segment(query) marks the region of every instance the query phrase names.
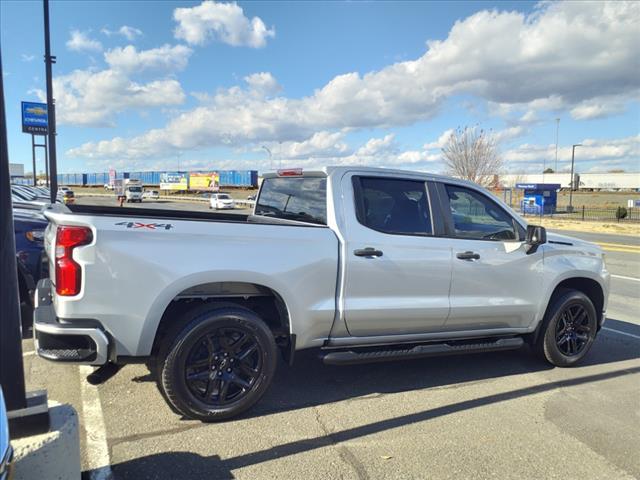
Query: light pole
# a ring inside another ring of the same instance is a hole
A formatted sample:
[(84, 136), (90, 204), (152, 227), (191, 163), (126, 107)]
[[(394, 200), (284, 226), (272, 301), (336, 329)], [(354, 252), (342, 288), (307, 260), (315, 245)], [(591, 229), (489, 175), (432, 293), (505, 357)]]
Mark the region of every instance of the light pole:
[(52, 76), (52, 64), (56, 63), (56, 57), (51, 55), (50, 41), (49, 12), (49, 0), (43, 0), (44, 18), (44, 28), (45, 50), (47, 110), (48, 114), (48, 130), (47, 134), (48, 138), (48, 153), (50, 180), (50, 200), (53, 205), (56, 201), (58, 185), (57, 180), (56, 130), (55, 102), (53, 97)]
[(575, 148), (581, 146), (583, 145), (581, 144), (573, 144), (572, 147), (571, 173), (570, 176), (570, 196), (568, 210), (570, 214), (573, 210), (572, 201), (572, 194), (574, 187), (574, 170)]
[(558, 170), (558, 148), (559, 128), (560, 118), (556, 118), (556, 137), (555, 158), (555, 170), (554, 170), (557, 174)]
[(273, 170), (272, 154), (271, 150), (267, 147), (263, 145), (263, 146), (260, 147), (265, 150), (269, 155), (270, 166), (270, 170)]

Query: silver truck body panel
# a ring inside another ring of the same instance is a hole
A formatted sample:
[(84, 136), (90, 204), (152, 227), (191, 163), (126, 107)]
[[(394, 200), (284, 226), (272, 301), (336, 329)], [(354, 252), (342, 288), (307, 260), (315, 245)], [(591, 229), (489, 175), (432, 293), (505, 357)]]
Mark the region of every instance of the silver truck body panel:
[[(606, 306), (610, 279), (599, 247), (576, 239), (549, 234), (550, 243), (541, 246), (536, 253), (527, 255), (523, 241), (487, 241), (444, 237), (393, 235), (372, 230), (357, 222), (351, 177), (355, 175), (379, 176), (458, 184), (491, 195), (475, 184), (441, 176), (396, 170), (350, 167), (328, 167), (320, 171), (304, 172), (304, 176), (327, 176), (327, 227), (195, 220), (167, 220), (171, 228), (147, 228), (143, 226), (164, 220), (100, 215), (73, 214), (64, 206), (53, 207), (44, 213), (52, 223), (45, 238), (46, 250), (52, 259), (56, 225), (87, 225), (95, 234), (92, 244), (74, 249), (74, 258), (83, 268), (81, 293), (75, 297), (52, 296), (57, 317), (67, 320), (97, 319), (114, 342), (116, 355), (149, 356), (162, 314), (180, 293), (200, 285), (222, 282), (241, 282), (269, 288), (281, 298), (289, 315), (290, 333), (296, 334), (296, 349), (327, 345), (337, 346), (415, 341), (428, 339), (529, 333), (539, 325), (555, 287), (565, 279), (577, 277), (593, 279), (603, 288)], [(353, 256), (354, 249), (379, 248), (385, 255), (373, 258)], [(457, 251), (478, 251), (481, 255), (478, 261), (464, 261), (456, 258)], [(492, 198), (526, 229), (526, 223), (502, 201)], [(132, 219), (143, 227), (129, 229), (125, 224)]]

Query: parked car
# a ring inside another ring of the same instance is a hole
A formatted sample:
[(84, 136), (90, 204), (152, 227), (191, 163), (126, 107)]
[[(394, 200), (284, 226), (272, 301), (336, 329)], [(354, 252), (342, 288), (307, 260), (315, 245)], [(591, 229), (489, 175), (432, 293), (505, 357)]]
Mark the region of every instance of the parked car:
[(104, 185), (104, 189), (109, 191), (113, 191), (115, 189), (115, 185), (107, 183), (105, 184)]
[(11, 476), (13, 456), (13, 450), (10, 441), (8, 418), (2, 387), (0, 384), (0, 480), (9, 480)]
[(247, 200), (254, 201), (255, 201), (257, 196), (255, 195), (257, 194), (255, 194), (247, 196)]
[(23, 330), (30, 328), (34, 303), (33, 296), (38, 281), (48, 276), (48, 266), (44, 252), (44, 233), (49, 221), (37, 210), (33, 210), (14, 208), (13, 212), (18, 281), (23, 326)]
[(216, 193), (210, 195), (210, 208), (218, 210), (221, 209), (235, 209), (235, 202), (229, 194), (223, 193)]
[(285, 170), (265, 175), (252, 215), (154, 210), (141, 211), (92, 206), (55, 206), (44, 211), (50, 222), (45, 242), (53, 278), (39, 282), (34, 324), (39, 354), (45, 358), (93, 365), (146, 361), (171, 407), (188, 417), (208, 421), (227, 419), (251, 407), (264, 393), (273, 379), (278, 351), (291, 363), (296, 350), (318, 348), (325, 364), (347, 364), (440, 355), (517, 349), (527, 343), (544, 361), (563, 368), (575, 365), (586, 356), (605, 320), (610, 280), (601, 247), (578, 239), (546, 232), (545, 228), (528, 224), (504, 203), (479, 186), (463, 180), (425, 173), (358, 167), (328, 167), (317, 171)]
[(160, 198), (159, 191), (155, 190), (145, 190), (143, 193), (143, 199), (145, 198), (152, 199), (156, 200)]
[(66, 186), (59, 186), (58, 189), (59, 191), (63, 192), (71, 190), (70, 187)]
[(64, 204), (71, 204), (75, 203), (75, 195), (73, 191), (69, 189), (68, 189), (64, 191), (63, 192), (62, 199)]
[(42, 208), (50, 203), (49, 199), (43, 197), (38, 195), (30, 189), (19, 185), (11, 185), (12, 201), (14, 205), (29, 206), (36, 208)]

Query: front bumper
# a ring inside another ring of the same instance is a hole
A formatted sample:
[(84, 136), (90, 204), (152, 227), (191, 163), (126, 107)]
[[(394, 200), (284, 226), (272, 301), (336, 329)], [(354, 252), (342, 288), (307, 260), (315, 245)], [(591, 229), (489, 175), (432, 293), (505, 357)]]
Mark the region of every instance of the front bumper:
[(41, 357), (53, 361), (92, 365), (102, 365), (108, 362), (109, 356), (109, 339), (103, 329), (90, 320), (91, 325), (81, 321), (67, 323), (58, 319), (52, 302), (52, 291), (53, 285), (50, 279), (43, 279), (38, 282), (35, 295), (35, 302), (33, 328), (36, 353)]

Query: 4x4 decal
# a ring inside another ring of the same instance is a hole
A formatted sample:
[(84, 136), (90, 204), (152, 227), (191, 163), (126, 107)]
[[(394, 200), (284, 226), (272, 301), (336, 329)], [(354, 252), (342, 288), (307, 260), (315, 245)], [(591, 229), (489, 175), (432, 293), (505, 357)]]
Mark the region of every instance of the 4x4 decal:
[(153, 223), (131, 222), (119, 222), (114, 225), (121, 226), (126, 226), (126, 228), (141, 229), (147, 229), (151, 230), (162, 229), (169, 230), (174, 228), (172, 224), (162, 223)]

